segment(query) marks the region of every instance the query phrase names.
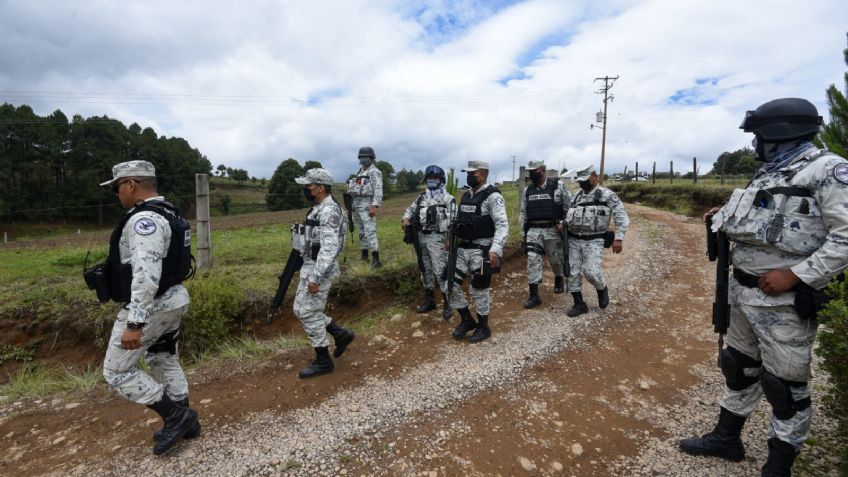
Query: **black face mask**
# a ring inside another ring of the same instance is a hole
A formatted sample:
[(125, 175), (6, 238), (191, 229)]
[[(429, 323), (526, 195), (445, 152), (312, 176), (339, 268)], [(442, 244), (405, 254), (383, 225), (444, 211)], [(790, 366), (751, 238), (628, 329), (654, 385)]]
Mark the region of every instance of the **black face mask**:
[(587, 192), (591, 191), (592, 187), (591, 181), (587, 180), (583, 181), (578, 181), (580, 187), (583, 191)]
[(310, 202), (314, 202), (315, 200), (309, 188), (304, 187), (303, 190), (304, 197)]
[(467, 178), (467, 183), (472, 189), (477, 187), (479, 184), (479, 180), (477, 176), (475, 175), (468, 175)]
[(530, 177), (531, 181), (535, 184), (538, 184), (543, 177), (543, 173), (539, 172), (530, 172)]

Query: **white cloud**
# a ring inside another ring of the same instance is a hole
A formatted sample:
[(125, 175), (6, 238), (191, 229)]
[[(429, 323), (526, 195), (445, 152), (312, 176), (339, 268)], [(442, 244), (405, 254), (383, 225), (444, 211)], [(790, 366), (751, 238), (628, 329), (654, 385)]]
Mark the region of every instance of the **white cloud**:
[(790, 1), (706, 2), (671, 0), (592, 2), (533, 0), (520, 3), (434, 0), (413, 4), (399, 1), (263, 1), (236, 8), (229, 3), (155, 1), (125, 4), (110, 2), (5, 2), (0, 5), (0, 26), (6, 40), (0, 46), (0, 101), (28, 102), (42, 115), (60, 107), (66, 114), (105, 115), (155, 128), (159, 134), (183, 136), (214, 162), (247, 169), (253, 175), (269, 176), (282, 159), (321, 160), (339, 180), (355, 170), (357, 147), (368, 144), (397, 167), (418, 169), (431, 162), (459, 168), (466, 159), (490, 160), (498, 180), (511, 177), (513, 153), (522, 163), (534, 157), (571, 168), (599, 160), (601, 133), (588, 127), (602, 104), (594, 78), (605, 74), (619, 75), (609, 112), (607, 171), (618, 171), (639, 161), (644, 170), (655, 160), (662, 171), (672, 159), (678, 171), (696, 155), (705, 172), (720, 152), (747, 144), (751, 139), (736, 129), (745, 111), (775, 97), (796, 96), (811, 99), (827, 117), (823, 91), (831, 83), (841, 84), (848, 12), (839, 0), (799, 3)]

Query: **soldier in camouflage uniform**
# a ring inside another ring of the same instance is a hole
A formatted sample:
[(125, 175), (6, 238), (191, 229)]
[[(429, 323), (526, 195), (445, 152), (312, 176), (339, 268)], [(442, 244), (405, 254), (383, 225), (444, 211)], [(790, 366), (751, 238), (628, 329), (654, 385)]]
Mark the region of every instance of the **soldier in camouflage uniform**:
[[(588, 307), (582, 296), (582, 274), (597, 290), (599, 307), (604, 310), (609, 304), (608, 288), (604, 280), (602, 265), (604, 247), (611, 245), (614, 253), (620, 253), (623, 248), (623, 239), (629, 225), (629, 219), (621, 201), (613, 191), (598, 184), (598, 177), (592, 165), (577, 170), (575, 179), (579, 183), (581, 190), (571, 199), (571, 206), (565, 215), (569, 233), (569, 255), (570, 265), (569, 290), (574, 299), (574, 306), (567, 312), (568, 316), (574, 317), (588, 312)], [(611, 234), (608, 230), (611, 215), (615, 223), (614, 241), (609, 240)]]
[(360, 243), (362, 260), (367, 262), (369, 249), (372, 254), (371, 266), (376, 269), (381, 266), (376, 226), (377, 222), (376, 217), (383, 198), (383, 183), (382, 172), (375, 165), (376, 158), (373, 148), (365, 146), (359, 149), (358, 159), (361, 167), (354, 177), (348, 182), (348, 192), (351, 196), (353, 201), (353, 215), (357, 226)]
[(554, 294), (564, 293), (563, 247), (562, 236), (563, 220), (571, 200), (571, 195), (557, 179), (546, 178), (546, 168), (543, 161), (530, 161), (528, 165), (530, 183), (525, 190), (525, 194), (520, 206), (519, 223), (525, 235), (525, 251), (527, 255), (527, 271), (529, 287), (529, 296), (523, 307), (528, 309), (535, 307), (542, 303), (538, 293), (538, 288), (543, 276), (542, 267), (542, 256), (546, 255), (555, 275)]
[(340, 274), (337, 258), (342, 251), (345, 242), (346, 230), (346, 222), (342, 209), (331, 195), (332, 177), (326, 169), (316, 168), (307, 171), (305, 176), (294, 179), (297, 183), (303, 185), (304, 196), (315, 205), (310, 209), (302, 228), (302, 236), (296, 241), (301, 245), (300, 252), (304, 262), (300, 272), (300, 278), (293, 305), (294, 313), (300, 320), (316, 353), (316, 360), (298, 373), (300, 378), (308, 378), (332, 372), (335, 366), (329, 355), (328, 332), (334, 339), (335, 344), (334, 357), (340, 357), (355, 337), (355, 333), (351, 330), (340, 327), (324, 313), (333, 280)]
[(427, 187), (406, 210), (402, 219), (402, 226), (405, 231), (409, 227), (416, 227), (421, 247), (422, 260), (424, 267), (421, 277), (425, 290), (425, 303), (415, 309), (417, 313), (426, 313), (435, 309), (435, 284), (437, 280), (442, 293), (443, 299), (443, 319), (450, 319), (452, 312), (447, 295), (447, 282), (442, 278), (447, 262), (448, 253), (445, 247), (446, 235), (449, 227), (448, 210), (455, 200), (445, 189), (446, 177), (444, 170), (438, 166), (432, 165), (425, 168), (424, 181)]
[[(504, 199), (499, 190), (493, 186), (485, 183), (488, 177), (488, 163), (483, 161), (468, 161), (468, 167), (462, 172), (467, 172), (467, 182), (470, 188), (463, 194), (456, 218), (456, 233), (459, 238), (455, 274), (453, 278), (455, 294), (451, 297), (453, 308), (458, 310), (462, 320), (452, 333), (454, 339), (461, 340), (470, 332), (474, 332), (468, 340), (473, 343), (480, 342), (491, 336), (489, 324), (490, 298), (489, 289), (491, 282), (490, 268), (499, 269), (505, 241), (508, 234), (508, 220)], [(466, 299), (460, 288), (465, 278), (470, 276), (470, 294), (475, 304), (478, 319), (476, 323), (471, 315)]]
[[(158, 413), (164, 421), (164, 428), (154, 434), (156, 442), (153, 451), (158, 455), (167, 452), (183, 437), (197, 437), (201, 431), (197, 412), (188, 407), (188, 383), (179, 362), (177, 346), (181, 319), (188, 309), (189, 295), (182, 283), (184, 277), (175, 273), (181, 253), (188, 253), (189, 264), (191, 240), (188, 225), (179, 215), (179, 211), (157, 194), (155, 167), (147, 161), (129, 161), (113, 166), (113, 179), (100, 184), (112, 188), (127, 211), (112, 235), (106, 266), (111, 298), (123, 303), (111, 332), (103, 367), (104, 378), (110, 387), (129, 400), (146, 406)], [(149, 374), (139, 369), (138, 362), (143, 355), (149, 367)], [(178, 231), (172, 230), (179, 222), (184, 227)]]
[(746, 420), (764, 395), (773, 408), (768, 442), (769, 454), (762, 471), (762, 476), (789, 476), (794, 461), (809, 433), (811, 418), (811, 402), (808, 384), (811, 374), (811, 351), (817, 331), (816, 307), (824, 298), (822, 290), (830, 279), (844, 273), (848, 260), (848, 160), (812, 144), (822, 121), (815, 107), (804, 99), (786, 98), (771, 101), (748, 113), (740, 128), (755, 134), (754, 149), (763, 165), (747, 188), (735, 190), (723, 208), (713, 210), (713, 231), (723, 231), (733, 243), (731, 254), (733, 273), (729, 283), (730, 321), (727, 333), (727, 347), (721, 351), (721, 368), (726, 378), (718, 423), (712, 433), (680, 441), (681, 448), (688, 453), (716, 456), (732, 460), (744, 460), (745, 451), (739, 435)]

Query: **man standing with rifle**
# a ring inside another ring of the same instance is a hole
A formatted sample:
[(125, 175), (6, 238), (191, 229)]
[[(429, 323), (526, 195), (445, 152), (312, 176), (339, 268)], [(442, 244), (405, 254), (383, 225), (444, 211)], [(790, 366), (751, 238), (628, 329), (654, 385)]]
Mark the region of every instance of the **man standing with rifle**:
[(435, 285), (437, 281), (442, 292), (443, 302), (443, 319), (449, 319), (452, 313), (447, 292), (447, 282), (443, 279), (448, 253), (445, 247), (445, 237), (449, 226), (448, 211), (456, 199), (445, 191), (446, 176), (444, 170), (436, 165), (432, 165), (425, 168), (424, 177), (426, 188), (406, 210), (402, 219), (402, 225), (405, 235), (405, 242), (412, 243), (415, 248), (422, 280), (425, 290), (425, 302), (415, 309), (417, 313), (425, 313), (436, 309), (435, 296)]
[(335, 366), (329, 355), (328, 332), (335, 340), (334, 357), (340, 357), (355, 337), (355, 333), (336, 324), (324, 312), (332, 282), (340, 273), (337, 259), (343, 248), (345, 240), (345, 220), (340, 206), (331, 195), (333, 180), (327, 169), (315, 168), (307, 171), (305, 176), (296, 178), (296, 183), (303, 185), (303, 192), (307, 200), (315, 204), (308, 212), (304, 223), (293, 228), (292, 244), (298, 246), (303, 261), (293, 307), (294, 313), (300, 320), (316, 353), (316, 357), (312, 364), (300, 371), (299, 378), (308, 378), (332, 372)]
[[(490, 297), (489, 290), (492, 274), (500, 271), (500, 261), (508, 231), (508, 221), (504, 199), (499, 190), (493, 186), (486, 184), (489, 171), (488, 163), (483, 161), (469, 161), (466, 170), (469, 189), (463, 194), (451, 233), (451, 258), (446, 279), (453, 280), (451, 291), (456, 287), (456, 294), (451, 293), (452, 306), (459, 311), (461, 321), (452, 334), (454, 339), (460, 340), (473, 331), (469, 341), (473, 343), (480, 342), (492, 336), (489, 325)], [(472, 318), (466, 299), (460, 288), (465, 278), (470, 276), (470, 294), (475, 303), (478, 321)]]
[(348, 209), (350, 214), (351, 208), (358, 228), (362, 259), (367, 262), (369, 249), (372, 254), (371, 268), (378, 268), (382, 266), (380, 261), (377, 234), (377, 222), (376, 217), (383, 198), (383, 183), (382, 172), (375, 165), (376, 158), (374, 150), (367, 146), (359, 149), (358, 157), (360, 168), (356, 174), (348, 183), (348, 193), (352, 200), (352, 207)]
[(523, 307), (529, 309), (542, 304), (538, 289), (543, 277), (542, 256), (546, 254), (555, 275), (554, 294), (564, 293), (564, 258), (563, 253), (568, 251), (563, 249), (563, 220), (571, 200), (571, 195), (557, 179), (547, 179), (544, 161), (530, 161), (528, 165), (530, 184), (526, 187), (519, 214), (519, 223), (524, 233), (525, 252), (527, 256), (527, 271), (529, 287), (529, 296)]
[[(765, 103), (754, 111), (748, 111), (740, 128), (755, 135), (754, 148), (762, 165), (747, 188), (735, 190), (724, 207), (712, 209), (711, 231), (726, 235), (733, 245), (730, 255), (732, 274), (727, 291), (721, 285), (728, 280), (725, 263), (719, 266), (717, 296), (714, 312), (717, 332), (727, 332), (727, 348), (720, 350), (720, 362), (725, 381), (718, 422), (712, 432), (680, 441), (681, 450), (691, 454), (715, 456), (739, 462), (745, 458), (745, 450), (740, 437), (745, 421), (763, 396), (773, 409), (769, 432), (768, 457), (762, 469), (762, 476), (790, 476), (793, 463), (809, 433), (811, 421), (811, 399), (808, 384), (811, 374), (811, 352), (817, 329), (816, 314), (827, 300), (822, 290), (832, 278), (840, 275), (848, 265), (848, 161), (811, 143), (823, 121), (812, 103), (799, 98), (784, 98)], [(721, 240), (715, 256), (722, 261)], [(729, 307), (729, 325), (726, 317)]]

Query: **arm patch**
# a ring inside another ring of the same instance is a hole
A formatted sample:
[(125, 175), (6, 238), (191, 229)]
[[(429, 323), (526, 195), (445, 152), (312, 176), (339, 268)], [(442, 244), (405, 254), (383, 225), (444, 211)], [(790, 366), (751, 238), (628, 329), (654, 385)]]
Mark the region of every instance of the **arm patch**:
[(157, 229), (156, 223), (151, 219), (146, 217), (142, 217), (136, 221), (133, 227), (134, 230), (137, 234), (145, 236), (154, 233)]
[(833, 175), (835, 179), (844, 185), (848, 185), (848, 164), (842, 163), (833, 168)]

